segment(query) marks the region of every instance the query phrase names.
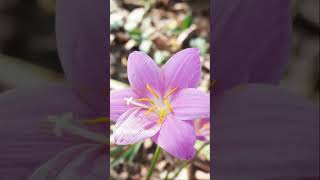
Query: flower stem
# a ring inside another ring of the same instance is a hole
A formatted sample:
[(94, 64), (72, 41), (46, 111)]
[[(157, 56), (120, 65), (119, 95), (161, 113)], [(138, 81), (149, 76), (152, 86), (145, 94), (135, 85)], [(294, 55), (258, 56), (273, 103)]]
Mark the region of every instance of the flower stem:
[(161, 150), (160, 146), (157, 146), (157, 147), (154, 154), (152, 159), (150, 168), (149, 168), (146, 180), (150, 180), (150, 179), (152, 175), (156, 164), (158, 160), (159, 156), (161, 152)]

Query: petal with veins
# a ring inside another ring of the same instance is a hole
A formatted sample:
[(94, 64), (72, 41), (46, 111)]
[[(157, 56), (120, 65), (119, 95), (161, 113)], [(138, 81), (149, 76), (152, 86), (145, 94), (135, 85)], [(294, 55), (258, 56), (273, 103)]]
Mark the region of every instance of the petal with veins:
[(162, 94), (162, 80), (160, 76), (160, 69), (152, 59), (146, 54), (142, 52), (135, 51), (130, 54), (128, 60), (128, 77), (130, 84), (131, 87), (134, 92), (141, 97), (152, 97), (154, 96), (152, 92), (150, 91), (148, 87), (150, 87), (158, 94)]
[(187, 88), (180, 91), (176, 94), (172, 101), (171, 106), (176, 119), (183, 120), (193, 120), (201, 118), (209, 118), (210, 116), (210, 96), (207, 94), (199, 90), (191, 88)]
[(142, 110), (139, 108), (134, 108), (130, 109), (125, 113), (119, 117), (115, 126), (113, 136), (116, 144), (121, 145), (133, 144), (141, 140), (151, 137), (157, 133), (160, 129), (160, 125), (156, 121), (158, 117), (151, 113), (147, 116), (146, 115), (146, 111)]
[(162, 125), (161, 130), (151, 139), (167, 152), (176, 157), (183, 160), (188, 160), (192, 159), (195, 153), (195, 150), (193, 146), (194, 146), (196, 139), (195, 131), (193, 126), (190, 122), (186, 121), (181, 121), (176, 119), (175, 120), (173, 116), (168, 116), (164, 121)]
[(127, 104), (125, 99), (131, 97), (135, 98), (138, 96), (130, 89), (127, 89), (123, 90), (111, 91), (110, 96), (110, 117), (112, 121), (116, 121), (116, 119), (118, 119), (122, 113), (126, 112), (129, 108), (132, 108), (132, 106), (128, 105)]
[(162, 69), (162, 72), (165, 80), (166, 90), (175, 89), (173, 88), (178, 88), (179, 90), (183, 88), (192, 88), (197, 87), (200, 79), (200, 69), (201, 71), (200, 59), (199, 50), (195, 48), (189, 48), (181, 51), (180, 51), (172, 56), (164, 66)]

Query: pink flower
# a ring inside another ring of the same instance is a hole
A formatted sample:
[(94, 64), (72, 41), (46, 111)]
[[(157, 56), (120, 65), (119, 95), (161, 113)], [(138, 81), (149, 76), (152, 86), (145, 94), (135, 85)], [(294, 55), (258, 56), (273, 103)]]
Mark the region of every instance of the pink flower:
[(196, 132), (196, 137), (198, 140), (205, 141), (209, 141), (210, 137), (210, 123), (209, 119), (198, 119), (194, 121), (194, 125)]
[(210, 108), (209, 95), (199, 90), (195, 89), (200, 79), (200, 62), (199, 51), (193, 48), (189, 48), (181, 51), (172, 56), (166, 64), (160, 69), (149, 56), (141, 52), (134, 52), (129, 55), (128, 66), (128, 77), (131, 88), (129, 89), (111, 92), (111, 119), (116, 120), (115, 130), (113, 134), (116, 144), (121, 145), (133, 144), (146, 138), (150, 138), (162, 148), (172, 155), (180, 159), (191, 159), (195, 153), (194, 145), (196, 140), (196, 133), (193, 125), (193, 121), (199, 118), (210, 118)]

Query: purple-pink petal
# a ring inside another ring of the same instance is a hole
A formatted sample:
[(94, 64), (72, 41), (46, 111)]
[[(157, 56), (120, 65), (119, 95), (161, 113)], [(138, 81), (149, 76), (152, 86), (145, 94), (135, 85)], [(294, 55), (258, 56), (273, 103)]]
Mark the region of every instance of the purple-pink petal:
[(129, 97), (137, 98), (137, 95), (130, 89), (126, 89), (122, 90), (118, 90), (112, 91), (110, 93), (110, 117), (112, 121), (116, 121), (120, 116), (122, 114), (132, 107), (132, 105), (127, 105), (125, 98), (131, 98)]
[[(287, 177), (291, 179), (297, 179), (305, 177), (319, 177), (319, 106), (286, 90), (272, 86), (254, 84), (249, 85), (238, 91), (232, 91), (228, 92), (222, 97), (217, 109), (214, 133), (215, 135), (215, 146), (218, 147), (213, 154), (215, 161), (216, 172), (214, 176), (229, 179), (233, 177), (246, 177), (254, 179), (278, 179), (281, 177)], [(245, 169), (238, 167), (246, 167)]]
[(74, 96), (69, 88), (63, 85), (53, 84), (45, 87), (18, 89), (5, 92), (0, 96), (0, 115), (1, 119), (0, 124), (0, 135), (3, 139), (0, 146), (0, 157), (1, 161), (0, 166), (0, 171), (1, 177), (5, 179), (16, 180), (24, 179), (37, 167), (60, 151), (76, 143), (83, 142), (85, 141), (71, 136), (58, 137), (53, 133), (52, 125), (48, 120), (48, 116), (55, 115), (59, 115), (72, 111), (74, 104), (79, 103), (79, 100)]
[(98, 180), (103, 179), (107, 176), (106, 169), (107, 155), (103, 146), (96, 145), (92, 144), (79, 144), (81, 145), (74, 146), (58, 154), (51, 159), (47, 162), (40, 166), (29, 178), (33, 180), (61, 180), (70, 179), (93, 180)]
[(152, 136), (152, 140), (168, 153), (176, 157), (177, 158), (184, 160), (188, 160), (192, 159), (195, 153), (194, 145), (195, 145), (196, 138), (195, 131), (193, 126), (190, 122), (177, 120), (172, 116), (168, 116), (164, 121), (159, 132), (153, 137)]
[(151, 97), (153, 96), (151, 92), (147, 89), (147, 85), (148, 85), (158, 93), (159, 95), (163, 93), (163, 81), (160, 75), (160, 69), (154, 61), (146, 54), (142, 52), (137, 51), (130, 53), (128, 60), (128, 65), (127, 69), (128, 73), (128, 77), (130, 84), (131, 87), (134, 92), (141, 97)]
[(178, 92), (174, 97), (171, 104), (175, 118), (181, 120), (193, 120), (201, 118), (209, 118), (210, 116), (210, 96), (204, 92), (201, 91), (196, 89), (191, 88), (187, 88)]
[(196, 133), (196, 136), (197, 140), (206, 141), (208, 141), (210, 137), (210, 120), (208, 119), (198, 119), (194, 121), (194, 125)]
[(133, 144), (137, 142), (153, 136), (160, 130), (160, 126), (157, 122), (157, 117), (151, 113), (147, 116), (146, 115), (146, 111), (142, 110), (138, 108), (131, 108), (126, 112), (119, 117), (115, 126), (113, 134), (114, 139), (116, 144), (121, 145)]
[(89, 0), (80, 0), (75, 3), (71, 0), (58, 0), (56, 10), (56, 26), (57, 46), (61, 62), (67, 79), (71, 85), (75, 94), (86, 103), (75, 105), (74, 108), (75, 115), (81, 118), (107, 116), (107, 98), (109, 89), (108, 74), (108, 54), (106, 49), (108, 42), (107, 37), (108, 37), (106, 24), (108, 16), (104, 13), (108, 2), (104, 1), (93, 2)]
[(213, 16), (212, 26), (214, 30), (211, 39), (212, 45), (215, 52), (212, 54), (213, 60), (211, 64), (213, 73), (212, 78), (216, 80), (215, 92), (224, 90), (240, 84), (249, 82), (258, 83), (277, 83), (282, 76), (289, 58), (291, 22), (290, 17), (290, 0), (286, 0), (250, 1), (246, 1), (220, 0), (215, 2), (212, 8)]
[(166, 90), (168, 91), (171, 89), (176, 88), (180, 89), (187, 88), (194, 88), (198, 86), (200, 79), (200, 74), (201, 68), (199, 50), (195, 48), (187, 48), (173, 55), (164, 66), (163, 65), (162, 71), (165, 81)]

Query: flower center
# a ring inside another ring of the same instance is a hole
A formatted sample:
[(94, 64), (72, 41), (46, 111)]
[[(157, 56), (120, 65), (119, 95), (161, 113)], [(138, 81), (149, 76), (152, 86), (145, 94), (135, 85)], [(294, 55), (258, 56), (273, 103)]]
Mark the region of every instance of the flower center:
[(162, 124), (165, 117), (169, 114), (173, 112), (173, 111), (170, 104), (169, 97), (175, 92), (177, 88), (174, 88), (169, 91), (164, 97), (159, 96), (154, 89), (147, 84), (147, 89), (152, 93), (153, 97), (151, 98), (142, 98), (134, 99), (133, 97), (125, 98), (127, 105), (134, 105), (148, 110), (145, 113), (147, 116), (152, 112), (158, 115), (159, 116), (158, 123), (161, 124)]

